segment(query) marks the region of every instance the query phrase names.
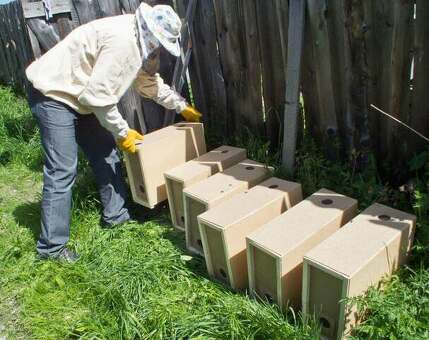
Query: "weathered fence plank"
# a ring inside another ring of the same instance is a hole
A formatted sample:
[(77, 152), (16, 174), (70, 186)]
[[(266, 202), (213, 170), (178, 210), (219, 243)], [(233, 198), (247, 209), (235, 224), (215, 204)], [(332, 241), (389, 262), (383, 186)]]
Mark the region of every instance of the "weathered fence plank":
[[(327, 148), (326, 151), (336, 153), (333, 149), (333, 144), (338, 134), (338, 129), (336, 113), (337, 113), (335, 99), (335, 94), (333, 86), (332, 68), (333, 58), (331, 51), (331, 38), (329, 32), (327, 14), (327, 0), (308, 0), (309, 24), (312, 32), (314, 51), (315, 75), (319, 101), (318, 120), (319, 126), (314, 126), (316, 135), (320, 136), (321, 140)], [(333, 157), (333, 153), (329, 156)]]
[[(265, 118), (265, 127), (267, 138), (270, 142), (272, 149), (276, 149), (280, 144), (281, 138), (281, 129), (283, 118), (285, 99), (285, 86), (286, 82), (285, 77), (285, 71), (286, 67), (285, 62), (286, 58), (283, 58), (282, 45), (287, 46), (288, 3), (288, 1), (267, 0), (265, 1), (256, 1), (259, 40), (261, 60), (263, 93)], [(278, 15), (282, 20), (276, 20)], [(287, 47), (283, 53), (287, 54)]]
[(193, 54), (190, 63), (190, 75), (192, 87), (192, 92), (196, 107), (204, 114), (203, 119), (206, 124), (215, 135), (223, 136), (227, 130), (227, 121), (230, 117), (227, 112), (226, 105), (226, 96), (225, 85), (221, 68), (217, 43), (216, 30), (216, 21), (214, 9), (212, 1), (197, 1), (197, 5), (191, 36), (193, 43)]
[[(412, 127), (427, 136), (429, 135), (429, 100), (427, 99), (429, 87), (429, 2), (425, 0), (417, 0), (416, 5), (416, 16), (414, 42), (414, 65), (413, 80), (412, 103), (412, 109), (410, 113), (409, 122)], [(405, 138), (410, 150), (414, 153), (422, 149), (426, 143), (418, 137), (409, 133)]]
[(214, 2), (217, 26), (218, 43), (226, 89), (228, 110), (232, 119), (227, 121), (228, 132), (233, 133), (247, 126), (255, 133), (263, 133), (262, 101), (259, 47), (257, 30), (255, 0), (220, 0)]
[[(374, 29), (371, 33), (371, 39), (375, 40), (372, 46), (375, 50), (373, 58), (377, 58), (376, 64), (375, 75), (377, 91), (375, 104), (382, 109), (395, 115), (399, 119), (403, 119), (402, 113), (404, 93), (404, 84), (409, 87), (410, 70), (409, 47), (411, 42), (410, 35), (410, 24), (413, 6), (411, 1), (393, 0), (380, 0), (375, 2), (373, 9), (373, 21)], [(385, 117), (380, 116), (376, 113), (372, 112), (372, 114), (377, 114), (377, 128), (372, 130), (377, 134), (372, 136), (377, 146), (377, 154), (382, 158), (392, 161), (398, 156), (399, 152), (398, 146), (404, 145), (398, 138), (399, 128), (395, 123)]]
[(25, 75), (25, 69), (34, 56), (31, 52), (31, 44), (27, 32), (21, 5), (19, 1), (14, 1), (0, 6), (0, 41), (2, 45), (2, 50), (0, 60), (3, 70), (0, 74), (2, 78), (0, 81), (18, 88), (25, 91), (27, 81)]

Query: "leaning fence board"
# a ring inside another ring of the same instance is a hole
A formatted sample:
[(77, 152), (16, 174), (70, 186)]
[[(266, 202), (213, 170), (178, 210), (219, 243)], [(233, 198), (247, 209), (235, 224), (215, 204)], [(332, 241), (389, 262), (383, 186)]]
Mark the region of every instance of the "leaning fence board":
[(228, 126), (231, 132), (242, 130), (246, 125), (256, 133), (261, 133), (263, 129), (261, 81), (258, 35), (257, 33), (255, 0), (220, 0), (214, 2), (215, 11), (218, 36), (218, 43), (222, 66), (226, 87), (228, 111), (231, 113), (233, 120), (227, 123), (233, 126)]
[[(414, 61), (413, 84), (412, 107), (409, 120), (412, 127), (418, 130), (425, 135), (429, 137), (429, 102), (427, 99), (427, 92), (429, 88), (429, 2), (424, 0), (417, 0), (416, 7), (415, 36), (414, 34)], [(409, 134), (405, 139), (410, 149), (415, 151), (422, 150), (426, 143), (417, 136)]]
[(319, 117), (320, 126), (317, 127), (319, 134), (324, 141), (331, 142), (337, 136), (338, 130), (336, 114), (335, 95), (333, 87), (332, 70), (332, 61), (331, 47), (327, 16), (327, 12), (328, 0), (308, 0), (309, 23), (312, 33), (315, 58), (314, 57), (317, 88), (319, 103)]
[[(375, 2), (372, 12), (374, 29), (371, 38), (376, 40), (372, 47), (377, 49), (380, 53), (375, 53), (374, 58), (377, 58), (377, 68), (375, 69), (377, 82), (377, 91), (376, 104), (382, 109), (393, 114), (397, 118), (404, 120), (401, 113), (405, 83), (409, 89), (410, 67), (408, 55), (411, 41), (409, 38), (410, 21), (413, 7), (411, 1), (400, 1), (380, 0)], [(378, 116), (379, 123), (375, 132), (378, 137), (377, 144), (377, 148), (378, 154), (388, 160), (392, 160), (399, 155), (397, 147), (401, 144), (398, 135), (399, 130), (397, 124), (382, 116)]]
[(11, 85), (24, 90), (26, 85), (25, 69), (32, 59), (33, 55), (31, 51), (31, 43), (27, 31), (21, 5), (19, 1), (14, 1), (0, 6), (0, 41), (2, 45), (0, 56), (0, 66), (4, 68), (0, 73), (0, 80), (6, 84)]
[(204, 113), (204, 120), (212, 132), (218, 135), (223, 135), (227, 129), (227, 120), (230, 119), (230, 115), (227, 111), (225, 84), (221, 67), (217, 42), (216, 31), (216, 22), (214, 9), (212, 1), (197, 1), (197, 5), (194, 22), (191, 34), (193, 41), (193, 55), (190, 62), (190, 74), (194, 98), (196, 106), (200, 111)]
[[(265, 127), (267, 138), (270, 142), (272, 150), (278, 148), (281, 138), (281, 128), (285, 99), (285, 88), (286, 82), (285, 78), (286, 60), (283, 56), (282, 46), (287, 46), (288, 1), (269, 0), (264, 1), (256, 1), (258, 30), (261, 60), (262, 81), (264, 102), (265, 122)], [(276, 20), (277, 16), (281, 20)]]

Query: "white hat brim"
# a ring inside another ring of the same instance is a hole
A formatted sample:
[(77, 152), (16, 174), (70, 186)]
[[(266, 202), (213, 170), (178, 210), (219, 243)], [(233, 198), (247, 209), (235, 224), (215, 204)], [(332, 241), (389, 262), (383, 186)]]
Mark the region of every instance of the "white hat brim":
[(158, 40), (163, 47), (171, 54), (176, 57), (180, 57), (180, 45), (178, 39), (173, 43), (169, 41), (161, 34), (156, 30), (157, 24), (153, 21), (152, 16), (153, 8), (149, 5), (145, 3), (141, 3), (142, 9), (142, 16), (146, 23), (149, 29), (152, 33)]

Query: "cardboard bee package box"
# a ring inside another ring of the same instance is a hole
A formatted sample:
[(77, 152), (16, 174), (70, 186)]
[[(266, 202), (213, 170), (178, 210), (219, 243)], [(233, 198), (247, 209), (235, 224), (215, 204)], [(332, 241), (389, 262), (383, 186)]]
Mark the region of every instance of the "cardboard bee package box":
[(195, 159), (178, 166), (164, 173), (171, 217), (173, 225), (180, 230), (184, 230), (184, 217), (183, 190), (191, 185), (199, 182), (211, 176), (216, 173), (221, 172), (247, 158), (245, 149), (230, 146), (221, 146)]
[(247, 288), (248, 284), (246, 250), (246, 236), (302, 200), (302, 190), (300, 184), (273, 177), (236, 196), (198, 216), (200, 232), (208, 271), (211, 276), (227, 283), (234, 289), (242, 289)]
[(377, 285), (383, 277), (391, 274), (406, 262), (412, 245), (416, 220), (415, 216), (402, 212), (380, 204), (373, 204), (341, 229), (305, 255), (304, 263), (302, 301), (304, 313), (314, 314), (319, 318), (323, 335), (330, 339), (342, 339), (358, 321), (355, 308), (347, 306), (344, 299), (353, 297), (363, 294), (370, 286)]
[(165, 184), (164, 172), (206, 153), (206, 147), (204, 135), (204, 129), (202, 123), (178, 123), (144, 135), (144, 140), (137, 143), (137, 150), (135, 154), (131, 154), (125, 153), (124, 157), (132, 194), (133, 200), (137, 203), (153, 209), (155, 205), (167, 199), (167, 195)]
[(306, 252), (334, 233), (343, 225), (355, 216), (357, 208), (357, 200), (348, 197), (325, 189), (321, 189), (278, 217), (263, 226), (247, 237), (247, 249), (250, 293), (278, 304), (282, 307), (289, 305), (296, 309), (300, 309), (301, 301), (302, 273), (303, 258)]
[(270, 177), (272, 169), (263, 164), (247, 159), (246, 159), (220, 173), (216, 174), (202, 181), (187, 188), (183, 192), (185, 219), (185, 228), (187, 248), (191, 251), (198, 254), (203, 255), (202, 243), (199, 231), (198, 221), (197, 216), (227, 200), (239, 193), (243, 192)]

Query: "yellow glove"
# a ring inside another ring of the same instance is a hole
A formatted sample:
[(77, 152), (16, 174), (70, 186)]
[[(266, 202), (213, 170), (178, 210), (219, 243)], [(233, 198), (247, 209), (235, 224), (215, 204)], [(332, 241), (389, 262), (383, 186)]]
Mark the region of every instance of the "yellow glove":
[(187, 122), (200, 122), (200, 118), (202, 117), (202, 114), (197, 110), (191, 106), (188, 105), (181, 113), (181, 114)]
[(143, 135), (132, 129), (129, 129), (126, 137), (119, 140), (118, 143), (119, 148), (123, 151), (125, 151), (131, 153), (135, 153), (136, 151), (136, 141), (139, 140), (143, 140)]

